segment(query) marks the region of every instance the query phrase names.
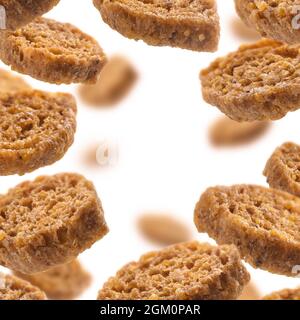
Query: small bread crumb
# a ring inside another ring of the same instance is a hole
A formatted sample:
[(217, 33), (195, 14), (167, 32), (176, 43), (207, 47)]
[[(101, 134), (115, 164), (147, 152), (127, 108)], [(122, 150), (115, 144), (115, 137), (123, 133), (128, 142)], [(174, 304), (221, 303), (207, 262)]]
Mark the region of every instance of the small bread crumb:
[(46, 293), (47, 297), (51, 299), (60, 300), (67, 300), (74, 299), (80, 295), (91, 283), (91, 275), (86, 271), (83, 268), (78, 260), (75, 260), (69, 263), (55, 267), (47, 271), (40, 273), (29, 275), (18, 273), (16, 273), (17, 276), (29, 282), (33, 285), (36, 286)]
[(133, 65), (129, 61), (128, 59), (117, 55), (110, 58), (108, 62), (104, 67), (99, 76), (98, 82), (94, 85), (81, 85), (79, 88), (79, 93), (83, 101), (88, 104), (96, 107), (107, 106), (114, 106), (123, 99), (133, 86), (136, 81), (137, 77), (137, 73)]
[(229, 117), (224, 116), (216, 120), (211, 126), (209, 130), (209, 138), (212, 144), (217, 147), (226, 146), (235, 146), (249, 143), (262, 136), (269, 128), (271, 124), (270, 122), (266, 121), (242, 122), (244, 123), (237, 122), (228, 118)]
[(145, 213), (139, 217), (138, 222), (138, 227), (140, 231), (145, 237), (154, 242), (164, 245), (177, 244), (175, 243), (185, 242), (191, 239), (192, 235), (190, 230), (185, 224), (180, 221), (176, 219), (171, 215), (166, 214), (154, 213)]

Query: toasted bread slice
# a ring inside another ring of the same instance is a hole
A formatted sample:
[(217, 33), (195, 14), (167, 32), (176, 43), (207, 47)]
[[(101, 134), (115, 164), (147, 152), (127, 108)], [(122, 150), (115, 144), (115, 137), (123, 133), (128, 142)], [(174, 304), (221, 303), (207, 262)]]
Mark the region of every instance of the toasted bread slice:
[(72, 261), (82, 252), (92, 246), (95, 242), (103, 237), (108, 231), (105, 221), (102, 207), (93, 184), (80, 175), (68, 173), (62, 173), (52, 176), (41, 176), (32, 181), (27, 181), (18, 185), (0, 198), (0, 264), (11, 269), (22, 273), (29, 274), (45, 271), (52, 267)]
[(267, 181), (271, 187), (285, 191), (300, 197), (300, 146), (296, 144), (291, 142), (287, 142), (278, 147), (271, 156), (267, 162), (266, 166), (264, 170), (264, 174), (267, 178)]
[(125, 266), (113, 277), (108, 280), (100, 291), (98, 297), (99, 300), (187, 300), (236, 299), (241, 292), (245, 284), (249, 281), (250, 277), (244, 266), (242, 265), (238, 251), (234, 246), (222, 246), (218, 247), (193, 241), (172, 246), (159, 251), (149, 253), (142, 256), (139, 261), (130, 263)]
[(38, 18), (29, 24), (15, 31), (0, 32), (0, 59), (14, 70), (20, 73), (26, 74), (43, 81), (57, 84), (84, 83), (96, 83), (100, 72), (106, 61), (106, 57), (98, 43), (91, 37), (72, 25), (67, 23), (61, 23), (54, 20), (43, 18)]
[(115, 1), (111, 0), (94, 0), (94, 4), (99, 10), (104, 21), (112, 28), (129, 39), (142, 40), (150, 45), (159, 46), (166, 46), (177, 47), (197, 51), (206, 51), (211, 52), (217, 50), (220, 32), (219, 19), (215, 0), (194, 0), (190, 1), (186, 0), (178, 1), (148, 0), (119, 0)]
[(282, 191), (251, 185), (237, 185), (229, 187), (216, 187), (210, 188), (203, 193), (195, 209), (194, 221), (199, 232), (206, 232), (220, 244), (235, 244), (240, 251), (242, 257), (254, 267), (264, 269), (270, 272), (290, 276), (295, 276), (294, 267), (300, 264), (300, 236), (299, 232), (300, 222), (300, 199), (292, 195)]
[(33, 171), (41, 167), (52, 164), (58, 160), (61, 159), (73, 142), (76, 129), (76, 115), (77, 109), (75, 100), (72, 95), (63, 93), (51, 93), (35, 90), (26, 90), (13, 93), (4, 93), (0, 94), (0, 175), (22, 174)]
[(50, 10), (56, 5), (58, 4), (60, 0), (36, 0), (32, 1), (16, 0), (0, 0), (0, 4), (5, 10), (5, 29), (10, 30), (15, 30), (31, 22), (36, 18), (41, 16)]
[(288, 112), (296, 110), (300, 108), (299, 100), (300, 94), (300, 46), (290, 46), (276, 41), (263, 39), (253, 44), (241, 46), (238, 50), (222, 58), (217, 59), (206, 69), (201, 72), (202, 91), (204, 100), (210, 104), (217, 107), (230, 118), (237, 121), (277, 120), (285, 116)]

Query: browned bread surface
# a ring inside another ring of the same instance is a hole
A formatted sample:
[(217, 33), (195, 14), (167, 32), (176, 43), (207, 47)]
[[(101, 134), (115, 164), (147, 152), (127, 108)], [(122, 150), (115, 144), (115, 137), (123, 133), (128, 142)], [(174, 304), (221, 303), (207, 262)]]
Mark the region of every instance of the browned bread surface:
[(267, 162), (266, 166), (264, 170), (264, 175), (267, 177), (267, 181), (271, 187), (285, 191), (300, 197), (300, 146), (294, 143), (290, 142), (286, 142), (276, 149)]
[(113, 277), (108, 280), (100, 291), (98, 297), (99, 300), (170, 300), (187, 300), (236, 299), (241, 292), (245, 284), (249, 281), (250, 277), (244, 266), (242, 265), (238, 251), (234, 246), (223, 246), (217, 247), (206, 244), (202, 244), (195, 241), (175, 245), (156, 252), (151, 252), (142, 256), (137, 262), (132, 262), (126, 265)]
[(232, 119), (238, 121), (273, 120), (277, 120), (285, 116), (288, 112), (297, 110), (300, 106), (299, 102), (300, 92), (300, 59), (299, 46), (291, 46), (271, 40), (264, 39), (252, 44), (241, 46), (238, 50), (222, 58), (218, 58), (206, 69), (201, 72), (202, 91), (204, 100), (210, 104), (217, 107), (225, 114)]
[[(257, 1), (249, 0), (235, 0), (236, 8), (237, 11), (242, 20), (249, 26), (257, 30), (263, 37), (275, 39), (286, 43), (295, 44), (300, 43), (300, 33), (299, 29), (296, 24), (300, 23), (298, 18), (297, 20), (297, 5), (299, 5), (299, 0), (261, 0)], [(295, 23), (295, 26), (292, 24)]]
[(265, 300), (300, 300), (300, 288), (295, 288), (297, 289), (284, 289), (280, 291), (271, 293), (263, 298)]
[(15, 31), (0, 32), (0, 59), (14, 70), (18, 72), (26, 74), (43, 81), (58, 84), (81, 83), (96, 83), (100, 72), (103, 66), (106, 62), (106, 57), (98, 43), (91, 37), (72, 25), (67, 23), (63, 23), (44, 18), (38, 18), (29, 24)]
[(69, 173), (62, 173), (52, 176), (41, 176), (32, 181), (27, 181), (18, 185), (0, 198), (0, 264), (11, 269), (22, 273), (29, 274), (45, 271), (52, 267), (72, 261), (82, 252), (92, 246), (95, 242), (103, 237), (108, 231), (105, 221), (102, 207), (93, 184), (80, 175)]
[(58, 160), (61, 159), (73, 142), (76, 128), (76, 114), (77, 110), (76, 103), (72, 95), (63, 93), (51, 93), (35, 90), (22, 90), (17, 92), (0, 94), (0, 175), (22, 174), (33, 171), (41, 167), (52, 164)]
[(186, 0), (176, 1), (150, 0), (94, 0), (94, 4), (99, 10), (103, 19), (109, 26), (128, 38), (138, 40), (142, 40), (148, 44), (158, 46), (169, 46), (198, 51), (216, 51), (218, 46), (220, 29), (219, 24), (219, 19), (215, 0), (194, 0), (190, 1)]
[(207, 189), (202, 195), (196, 206), (194, 218), (195, 224), (199, 232), (206, 232), (220, 244), (235, 244), (238, 248), (243, 258), (254, 267), (264, 269), (270, 272), (290, 276), (295, 276), (294, 272), (294, 267), (300, 264), (300, 236), (299, 232), (300, 224), (300, 199), (283, 191), (251, 185), (237, 185), (229, 187), (224, 187), (220, 186)]
[(0, 5), (5, 8), (6, 18), (6, 29), (10, 30), (14, 30), (23, 26), (29, 23), (38, 17), (42, 15), (50, 10), (59, 3), (59, 0), (37, 0), (31, 1), (25, 0), (0, 0)]
[(28, 282), (20, 279), (14, 276), (9, 275), (5, 275), (0, 272), (0, 300), (46, 300), (46, 295), (42, 291), (37, 288), (33, 286)]

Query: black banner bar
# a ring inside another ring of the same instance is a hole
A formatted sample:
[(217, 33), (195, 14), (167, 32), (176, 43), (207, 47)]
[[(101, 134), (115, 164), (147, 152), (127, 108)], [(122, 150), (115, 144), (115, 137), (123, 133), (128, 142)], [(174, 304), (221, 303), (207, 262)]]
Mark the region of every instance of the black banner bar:
[(141, 319), (139, 318), (154, 319), (160, 317), (167, 319), (175, 319), (179, 317), (182, 319), (214, 319), (218, 316), (234, 319), (241, 319), (245, 316), (259, 318), (265, 315), (269, 317), (273, 315), (279, 317), (286, 317), (294, 313), (297, 314), (300, 302), (294, 301), (194, 301), (192, 302), (186, 301), (105, 301), (0, 301), (0, 319), (5, 319), (5, 314), (13, 319), (24, 318), (36, 319), (40, 320), (46, 317), (50, 317), (54, 320), (64, 318), (69, 319), (72, 317), (77, 318), (81, 317), (85, 320), (112, 319)]

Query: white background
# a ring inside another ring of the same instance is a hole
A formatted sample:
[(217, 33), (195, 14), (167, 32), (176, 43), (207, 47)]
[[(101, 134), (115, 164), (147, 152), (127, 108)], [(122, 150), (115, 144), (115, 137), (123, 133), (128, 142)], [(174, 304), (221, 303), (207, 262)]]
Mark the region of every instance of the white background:
[[(218, 110), (206, 104), (201, 98), (200, 83), (198, 77), (200, 69), (204, 68), (216, 57), (236, 49), (242, 41), (232, 32), (231, 23), (235, 14), (232, 0), (218, 1), (222, 30), (219, 52), (212, 54), (192, 52), (180, 49), (153, 47), (123, 37), (103, 23), (97, 10), (93, 7), (92, 0), (61, 0), (60, 4), (47, 15), (60, 21), (72, 23), (95, 37), (108, 55), (116, 53), (126, 54), (139, 71), (139, 81), (130, 95), (115, 108), (105, 109), (97, 109), (86, 106), (78, 99), (78, 128), (74, 144), (62, 160), (49, 167), (43, 168), (22, 177), (14, 176), (0, 178), (0, 194), (20, 182), (42, 174), (51, 174), (68, 171), (81, 173), (94, 182), (104, 207), (107, 222), (110, 228), (109, 234), (80, 256), (81, 261), (93, 275), (93, 285), (81, 298), (86, 299), (95, 299), (104, 281), (126, 263), (137, 258), (142, 254), (157, 247), (143, 239), (136, 230), (136, 217), (144, 211), (165, 211), (174, 214), (190, 225), (198, 240), (209, 239), (204, 235), (198, 235), (193, 224), (193, 209), (200, 195), (207, 187), (220, 184), (249, 183), (266, 185), (262, 172), (267, 159), (276, 146), (287, 140), (299, 141), (299, 131), (300, 111), (290, 114), (283, 119), (274, 123), (272, 129), (259, 141), (241, 148), (218, 150), (211, 147), (207, 138), (207, 130), (212, 121), (219, 115)], [(105, 138), (119, 143), (120, 155), (118, 163), (115, 167), (104, 169), (87, 167), (82, 160), (87, 146)], [(259, 287), (262, 294), (286, 287), (294, 287), (300, 284), (300, 279), (292, 279), (249, 268), (253, 279)], [(50, 91), (64, 91), (76, 93), (76, 86), (58, 86), (47, 84), (25, 77), (34, 87)]]

